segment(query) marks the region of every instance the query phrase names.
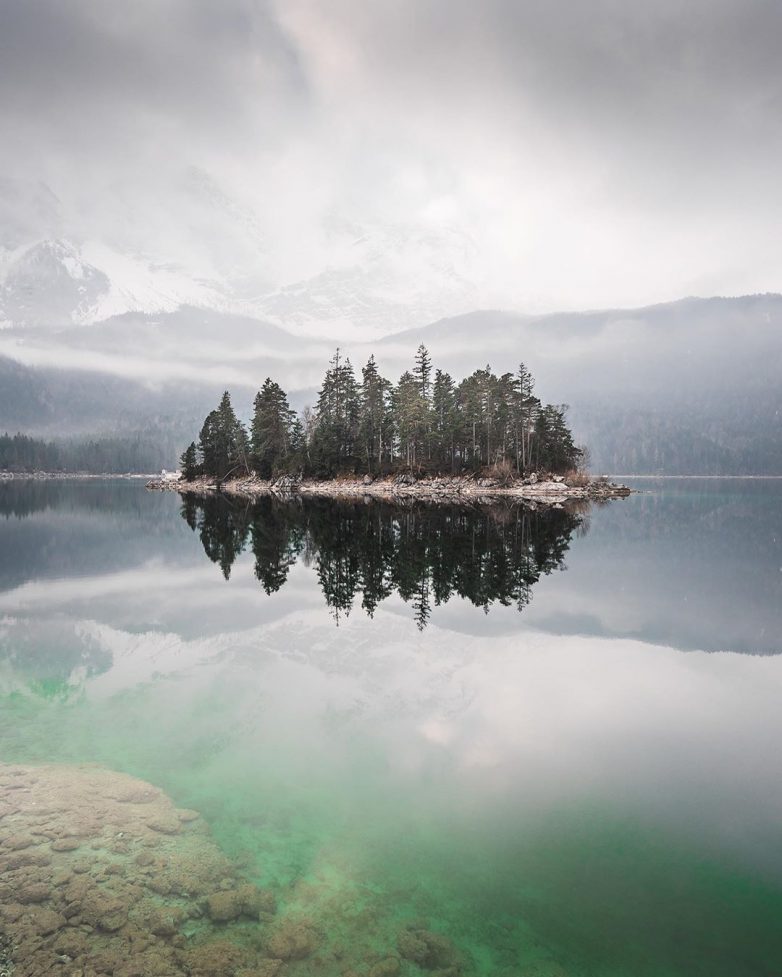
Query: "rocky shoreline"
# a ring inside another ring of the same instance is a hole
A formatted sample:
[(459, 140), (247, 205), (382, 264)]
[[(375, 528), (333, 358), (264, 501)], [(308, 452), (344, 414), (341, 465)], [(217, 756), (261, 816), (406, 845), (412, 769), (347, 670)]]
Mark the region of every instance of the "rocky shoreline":
[(254, 476), (241, 477), (222, 482), (211, 478), (202, 478), (189, 481), (173, 476), (152, 479), (147, 484), (147, 489), (205, 496), (218, 492), (251, 500), (271, 495), (286, 498), (301, 496), (353, 500), (379, 499), (392, 502), (467, 503), (489, 504), (502, 500), (512, 500), (545, 505), (555, 505), (577, 500), (605, 501), (627, 497), (633, 490), (601, 478), (575, 482), (562, 476), (542, 477), (535, 475), (507, 482), (487, 477), (461, 476), (439, 476), (420, 478), (408, 473), (386, 477), (340, 478), (329, 480), (303, 480), (289, 475), (270, 481)]

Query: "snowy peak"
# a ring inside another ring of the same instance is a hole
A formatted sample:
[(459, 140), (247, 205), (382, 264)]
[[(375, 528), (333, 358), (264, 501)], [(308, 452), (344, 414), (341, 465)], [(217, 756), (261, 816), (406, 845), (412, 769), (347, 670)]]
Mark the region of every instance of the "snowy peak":
[(8, 256), (0, 293), (0, 316), (16, 325), (29, 326), (49, 325), (58, 326), (80, 321), (89, 313), (110, 290), (110, 281), (103, 272), (83, 260), (78, 248), (66, 240), (45, 240)]
[(336, 259), (317, 275), (287, 285), (257, 300), (258, 310), (264, 317), (294, 331), (316, 334), (338, 334), (366, 338), (417, 326), (474, 308), (480, 289), (472, 277), (477, 249), (470, 237), (458, 229), (447, 227), (420, 227), (397, 224), (363, 225), (333, 218), (326, 225), (328, 250)]
[(176, 267), (152, 264), (143, 257), (120, 253), (100, 243), (89, 243), (80, 247), (65, 239), (41, 241), (0, 255), (0, 319), (11, 325), (27, 328), (87, 325), (130, 312), (155, 314), (174, 311), (186, 305), (228, 312), (233, 305), (219, 284), (197, 280)]
[[(120, 186), (115, 194), (65, 206), (46, 185), (0, 177), (0, 324), (23, 328), (50, 328), (97, 323), (126, 313), (163, 314), (185, 307), (257, 318), (297, 334), (320, 338), (367, 339), (423, 325), (486, 304), (477, 246), (462, 227), (431, 219), (390, 222), (362, 216), (355, 218), (332, 212), (315, 220), (305, 240), (296, 222), (279, 228), (279, 214), (261, 214), (255, 198), (228, 195), (208, 172), (191, 166), (183, 171), (178, 183), (134, 209)], [(268, 245), (272, 238), (280, 243), (274, 251)]]

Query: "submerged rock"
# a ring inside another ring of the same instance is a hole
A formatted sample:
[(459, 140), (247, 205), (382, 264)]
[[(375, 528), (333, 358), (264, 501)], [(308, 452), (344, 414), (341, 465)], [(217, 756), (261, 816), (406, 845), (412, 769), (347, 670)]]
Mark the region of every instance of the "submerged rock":
[(225, 939), (210, 941), (188, 951), (185, 956), (187, 971), (194, 977), (224, 977), (224, 975), (235, 974), (240, 967), (246, 968), (250, 961), (248, 951)]
[(284, 960), (300, 960), (312, 955), (319, 947), (321, 943), (321, 936), (312, 925), (305, 921), (297, 921), (289, 920), (282, 923), (271, 936), (267, 945), (270, 956)]
[(259, 962), (256, 966), (251, 969), (244, 968), (237, 971), (236, 977), (277, 977), (284, 964), (284, 960), (268, 958)]
[(224, 922), (236, 920), (244, 916), (258, 919), (259, 913), (274, 913), (276, 909), (276, 901), (272, 893), (258, 888), (252, 885), (245, 885), (238, 888), (214, 893), (208, 897), (206, 906), (209, 917), (216, 922)]
[(378, 962), (371, 967), (369, 971), (369, 977), (396, 977), (400, 974), (401, 967), (400, 960), (396, 957), (390, 956)]
[(417, 927), (412, 926), (402, 930), (398, 936), (397, 946), (400, 954), (403, 958), (426, 970), (444, 970), (451, 971), (455, 974), (460, 973), (462, 966), (462, 961), (454, 946), (449, 939), (441, 934)]
[[(274, 977), (276, 964), (245, 938), (249, 919), (260, 933), (259, 915), (275, 911), (274, 894), (242, 881), (229, 859), (218, 849), (196, 812), (178, 811), (162, 791), (128, 776), (96, 768), (59, 766), (21, 767), (0, 764), (0, 971), (19, 977), (48, 977), (52, 974), (127, 977), (227, 977), (241, 972)], [(199, 920), (189, 941), (182, 931), (189, 918)], [(234, 940), (226, 938), (235, 919), (242, 918)], [(209, 894), (210, 917), (204, 917), (201, 903)]]

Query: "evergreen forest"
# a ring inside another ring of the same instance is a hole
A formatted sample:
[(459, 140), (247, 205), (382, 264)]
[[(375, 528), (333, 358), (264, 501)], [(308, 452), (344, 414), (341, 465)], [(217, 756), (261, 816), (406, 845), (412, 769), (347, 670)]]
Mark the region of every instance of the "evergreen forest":
[(150, 436), (100, 437), (78, 440), (47, 441), (18, 433), (13, 435), (6, 433), (0, 436), (0, 470), (19, 474), (45, 471), (52, 473), (64, 472), (93, 474), (120, 473), (151, 473), (159, 470), (168, 463), (169, 454), (166, 448)]
[(488, 365), (459, 381), (434, 366), (427, 348), (420, 345), (411, 368), (394, 384), (381, 375), (373, 355), (357, 375), (351, 363), (338, 349), (329, 363), (314, 408), (306, 408), (300, 416), (291, 408), (285, 391), (269, 377), (255, 397), (249, 427), (239, 420), (227, 392), (203, 423), (198, 440), (191, 443), (179, 462), (186, 480), (206, 475), (220, 480), (252, 474), (268, 480), (287, 473), (325, 479), (348, 474), (385, 475), (403, 470), (421, 473), (454, 474), (492, 469), (513, 477), (532, 471), (560, 473), (576, 469), (584, 460), (584, 451), (575, 444), (566, 420), (566, 405), (543, 404), (534, 392), (534, 378), (522, 362), (516, 373), (495, 374)]

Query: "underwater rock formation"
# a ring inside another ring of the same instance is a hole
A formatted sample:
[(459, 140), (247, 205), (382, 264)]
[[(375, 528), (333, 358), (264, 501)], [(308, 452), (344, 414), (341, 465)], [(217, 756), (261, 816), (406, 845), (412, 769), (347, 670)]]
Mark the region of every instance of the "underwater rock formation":
[(269, 918), (275, 907), (274, 895), (239, 878), (236, 869), (210, 838), (208, 830), (195, 812), (177, 810), (169, 798), (156, 788), (128, 776), (92, 767), (0, 765), (0, 966), (15, 977), (46, 977), (54, 973), (69, 977), (155, 977), (274, 974), (281, 967), (250, 938), (260, 928), (259, 917)]
[(353, 901), (339, 885), (331, 893), (304, 879), (279, 894), (286, 903), (278, 914), (276, 893), (252, 884), (217, 846), (197, 812), (180, 809), (159, 789), (132, 777), (93, 766), (0, 764), (0, 977), (310, 977), (424, 977), (460, 977), (470, 969), (446, 937), (412, 924), (395, 938), (392, 910), (384, 920), (378, 906)]

